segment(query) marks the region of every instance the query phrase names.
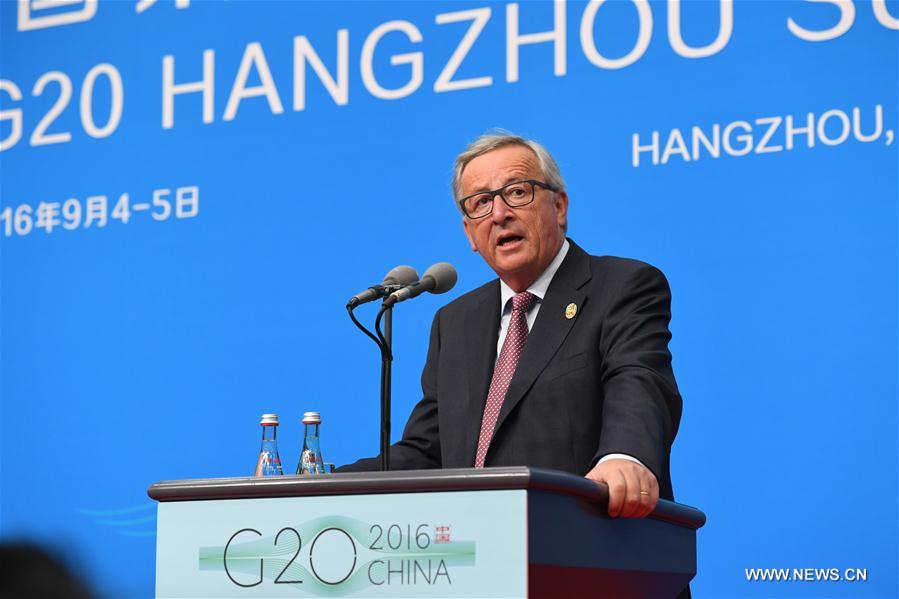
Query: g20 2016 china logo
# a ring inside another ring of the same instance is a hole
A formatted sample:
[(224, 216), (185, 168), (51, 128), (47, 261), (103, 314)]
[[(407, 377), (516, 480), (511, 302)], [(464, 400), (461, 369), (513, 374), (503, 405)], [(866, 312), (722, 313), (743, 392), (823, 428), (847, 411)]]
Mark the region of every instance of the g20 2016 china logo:
[(411, 522), (369, 523), (343, 516), (328, 516), (271, 531), (248, 527), (234, 531), (221, 546), (201, 547), (199, 551), (199, 570), (204, 571), (220, 571), (227, 583), (246, 588), (268, 585), (289, 585), (314, 595), (352, 592), (367, 587), (420, 586), (452, 585), (457, 568), (475, 566), (475, 542), (452, 540), (452, 525)]

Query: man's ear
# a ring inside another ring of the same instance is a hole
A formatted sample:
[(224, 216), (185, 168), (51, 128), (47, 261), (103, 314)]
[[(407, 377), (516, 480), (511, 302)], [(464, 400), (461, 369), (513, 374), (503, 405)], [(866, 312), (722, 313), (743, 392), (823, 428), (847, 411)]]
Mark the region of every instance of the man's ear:
[(566, 191), (560, 191), (555, 194), (555, 206), (557, 214), (557, 221), (560, 227), (564, 228), (567, 224), (568, 197)]
[(472, 251), (477, 252), (478, 250), (471, 228), (475, 226), (471, 221), (464, 217), (463, 216), (462, 222), (465, 233), (469, 241)]

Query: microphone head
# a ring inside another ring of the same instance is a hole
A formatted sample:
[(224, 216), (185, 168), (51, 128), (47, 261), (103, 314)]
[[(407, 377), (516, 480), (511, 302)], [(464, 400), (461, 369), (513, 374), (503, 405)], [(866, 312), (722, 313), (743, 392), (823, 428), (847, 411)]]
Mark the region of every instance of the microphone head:
[(383, 286), (394, 285), (406, 286), (414, 283), (419, 280), (418, 274), (416, 270), (410, 266), (404, 265), (400, 265), (390, 270), (385, 276), (382, 282)]
[(457, 280), (457, 271), (450, 263), (442, 262), (433, 265), (427, 269), (421, 279), (429, 278), (434, 280), (434, 286), (430, 291), (431, 293), (438, 294), (444, 293), (453, 288)]

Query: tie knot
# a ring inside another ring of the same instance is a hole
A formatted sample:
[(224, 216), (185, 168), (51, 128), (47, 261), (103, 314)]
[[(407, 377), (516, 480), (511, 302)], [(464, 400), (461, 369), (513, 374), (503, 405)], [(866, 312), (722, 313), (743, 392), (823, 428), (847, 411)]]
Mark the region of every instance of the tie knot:
[(512, 299), (513, 311), (522, 311), (526, 313), (534, 306), (538, 298), (532, 293), (526, 291), (513, 296)]

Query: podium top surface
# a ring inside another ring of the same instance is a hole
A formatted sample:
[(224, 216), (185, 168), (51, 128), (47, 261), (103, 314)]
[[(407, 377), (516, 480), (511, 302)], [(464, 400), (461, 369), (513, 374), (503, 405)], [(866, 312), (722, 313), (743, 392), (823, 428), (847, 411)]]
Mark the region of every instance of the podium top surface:
[[(608, 491), (606, 486), (579, 476), (552, 470), (524, 467), (500, 467), (480, 469), (452, 469), (338, 473), (316, 476), (241, 477), (235, 478), (195, 479), (157, 482), (149, 487), (147, 495), (160, 502), (235, 499), (400, 493), (511, 490), (515, 489), (543, 491), (567, 496), (595, 503), (605, 508), (608, 501)], [(705, 524), (706, 514), (695, 508), (660, 499), (651, 517), (696, 530)]]

